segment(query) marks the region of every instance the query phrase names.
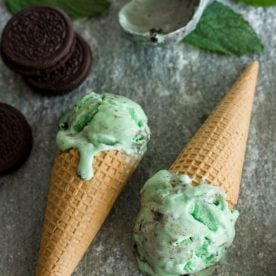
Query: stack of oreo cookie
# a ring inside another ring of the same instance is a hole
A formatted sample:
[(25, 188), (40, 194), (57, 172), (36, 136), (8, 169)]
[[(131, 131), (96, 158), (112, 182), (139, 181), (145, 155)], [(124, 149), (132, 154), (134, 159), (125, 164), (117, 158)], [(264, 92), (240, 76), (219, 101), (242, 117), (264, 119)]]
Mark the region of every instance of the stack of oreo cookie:
[(17, 14), (9, 20), (3, 32), (0, 47), (2, 57), (7, 66), (17, 73), (21, 74), (28, 85), (35, 90), (46, 95), (60, 95), (70, 91), (78, 87), (86, 78), (90, 70), (92, 63), (92, 53), (89, 46), (80, 35), (73, 31), (71, 20), (62, 10), (51, 7), (42, 6), (40, 7), (32, 7), (24, 10)]

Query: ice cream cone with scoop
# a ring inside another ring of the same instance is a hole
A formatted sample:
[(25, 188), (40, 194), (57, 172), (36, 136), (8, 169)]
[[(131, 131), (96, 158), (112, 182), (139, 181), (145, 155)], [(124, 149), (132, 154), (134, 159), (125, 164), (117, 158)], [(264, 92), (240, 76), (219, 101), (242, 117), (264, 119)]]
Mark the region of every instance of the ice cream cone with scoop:
[(183, 150), (169, 169), (160, 171), (147, 181), (141, 191), (141, 208), (134, 229), (134, 246), (139, 268), (146, 275), (183, 275), (196, 273), (217, 263), (223, 256), (227, 248), (232, 244), (235, 234), (235, 223), (239, 214), (235, 209), (238, 199), (243, 166), (245, 155), (253, 102), (259, 66), (258, 62), (253, 62), (245, 70), (240, 77)]
[(125, 97), (108, 94), (97, 94), (92, 92), (83, 97), (60, 121), (60, 129), (57, 136), (57, 145), (59, 149), (53, 167), (40, 249), (36, 273), (37, 276), (67, 276), (71, 275), (94, 238), (110, 211), (115, 201), (146, 151), (150, 135), (150, 131), (147, 124), (147, 117), (139, 105)]

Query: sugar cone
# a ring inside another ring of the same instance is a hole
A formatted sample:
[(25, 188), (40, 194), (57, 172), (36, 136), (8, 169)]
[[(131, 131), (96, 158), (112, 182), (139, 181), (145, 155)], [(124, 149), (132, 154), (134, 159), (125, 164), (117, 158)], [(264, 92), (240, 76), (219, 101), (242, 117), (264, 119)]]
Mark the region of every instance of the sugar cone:
[(255, 61), (247, 67), (240, 77), (215, 109), (210, 115), (206, 121), (186, 146), (172, 165), (170, 170), (179, 174), (186, 174), (193, 178), (193, 184), (196, 185), (203, 181), (207, 183), (216, 185), (222, 188), (226, 192), (229, 206), (234, 207), (237, 203), (239, 194), (242, 171), (245, 156), (247, 139), (248, 135), (253, 102), (257, 79), (259, 64)]
[(102, 152), (96, 156), (94, 163), (94, 177), (89, 181), (85, 181), (81, 179), (76, 175), (77, 167), (79, 160), (79, 152), (75, 148), (67, 152), (58, 152), (56, 158), (53, 169), (43, 230), (36, 274), (38, 276), (67, 276), (71, 275), (95, 236), (100, 228), (111, 209), (115, 201), (138, 163), (137, 159), (126, 162), (125, 156), (121, 153), (117, 151)]

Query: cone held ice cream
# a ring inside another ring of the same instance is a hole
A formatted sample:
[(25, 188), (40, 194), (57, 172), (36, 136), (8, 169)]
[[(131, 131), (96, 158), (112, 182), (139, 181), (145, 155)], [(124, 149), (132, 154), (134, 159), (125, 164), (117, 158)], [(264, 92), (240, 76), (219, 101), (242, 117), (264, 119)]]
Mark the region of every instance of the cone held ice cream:
[(258, 71), (258, 63), (254, 62), (246, 69), (238, 80), (180, 154), (169, 170), (160, 171), (147, 181), (141, 191), (141, 207), (134, 229), (134, 248), (139, 268), (145, 275), (166, 276), (176, 276), (196, 273), (217, 263), (224, 255), (227, 248), (232, 244), (235, 234), (235, 224), (239, 214), (235, 209), (238, 198), (251, 114)]
[(82, 179), (89, 180), (93, 177), (93, 168), (92, 164), (96, 154), (102, 151), (117, 150), (125, 153), (129, 156), (137, 156), (138, 158), (144, 154), (146, 150), (146, 146), (149, 138), (149, 129), (147, 125), (147, 119), (143, 111), (139, 105), (124, 97), (107, 94), (100, 95), (95, 93), (91, 93), (80, 100), (71, 111), (64, 115), (60, 122), (60, 130), (57, 135), (57, 147), (63, 151), (73, 148), (77, 148), (80, 154), (80, 161), (78, 167), (78, 174)]
[(92, 92), (85, 96), (66, 114), (60, 119), (60, 129), (57, 135), (58, 152), (53, 167), (39, 255), (36, 273), (37, 276), (67, 276), (71, 275), (100, 228), (124, 186), (146, 151), (150, 136), (150, 132), (147, 122), (147, 117), (140, 106), (127, 98), (110, 94), (97, 94)]

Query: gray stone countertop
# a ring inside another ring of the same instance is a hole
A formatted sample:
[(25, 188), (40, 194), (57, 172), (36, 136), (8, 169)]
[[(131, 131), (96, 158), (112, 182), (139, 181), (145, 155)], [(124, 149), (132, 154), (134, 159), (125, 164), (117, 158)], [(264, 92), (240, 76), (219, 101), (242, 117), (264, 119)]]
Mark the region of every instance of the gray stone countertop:
[[(154, 48), (129, 41), (122, 36), (117, 20), (117, 13), (126, 0), (113, 0), (109, 13), (99, 18), (82, 20), (74, 23), (75, 30), (82, 34), (92, 47), (94, 54), (93, 69), (86, 82), (77, 90), (62, 97), (51, 98), (43, 97), (31, 91), (18, 75), (9, 70), (0, 59), (0, 101), (11, 104), (23, 112), (32, 126), (34, 139), (33, 149), (27, 162), (15, 173), (0, 178), (0, 276), (33, 276), (39, 246), (41, 230), (47, 196), (49, 177), (56, 149), (55, 142), (58, 118), (76, 101), (89, 90), (100, 92), (105, 91), (129, 97), (142, 105), (149, 118), (152, 136), (148, 151), (140, 166), (124, 190), (90, 248), (75, 272), (74, 276), (96, 276), (109, 275), (132, 276), (139, 275), (132, 252), (131, 244), (133, 224), (139, 207), (139, 191), (145, 181), (158, 170), (169, 166), (189, 139), (232, 84), (246, 65), (254, 58), (260, 59), (261, 67), (255, 100), (238, 208), (241, 214), (236, 227), (236, 238), (225, 261), (215, 270), (214, 275), (271, 276), (276, 274), (276, 122), (276, 8), (251, 8), (241, 5), (234, 5), (253, 25), (265, 44), (266, 50), (263, 55), (255, 57), (229, 57), (208, 53), (184, 44), (171, 47)], [(1, 0), (0, 1), (0, 33), (10, 16)]]

